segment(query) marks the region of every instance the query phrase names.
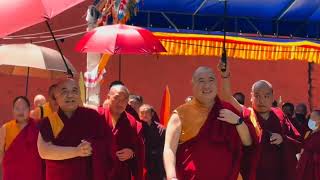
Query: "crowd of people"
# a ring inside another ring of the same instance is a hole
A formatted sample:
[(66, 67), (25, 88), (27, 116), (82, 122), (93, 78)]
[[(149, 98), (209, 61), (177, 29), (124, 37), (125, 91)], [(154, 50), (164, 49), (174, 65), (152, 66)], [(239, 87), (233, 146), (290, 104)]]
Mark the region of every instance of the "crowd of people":
[[(16, 97), (13, 101), (13, 120), (6, 122), (0, 129), (0, 160), (2, 167), (2, 180), (9, 180), (165, 180), (299, 180), (320, 180), (320, 110), (313, 110), (307, 117), (307, 107), (303, 104), (299, 104), (295, 107), (292, 103), (284, 103), (281, 108), (274, 106), (274, 90), (271, 83), (265, 80), (259, 80), (252, 85), (251, 98), (252, 107), (245, 107), (245, 95), (240, 92), (232, 94), (231, 81), (231, 73), (227, 64), (219, 63), (219, 74), (214, 74), (212, 68), (202, 66), (196, 69), (192, 77), (192, 96), (187, 97), (184, 104), (174, 110), (166, 128), (159, 122), (159, 118), (153, 106), (144, 103), (142, 96), (131, 94), (127, 87), (120, 81), (114, 81), (109, 87), (107, 97), (99, 107), (85, 104), (81, 101), (79, 88), (76, 80), (68, 78), (61, 80), (48, 88), (47, 98), (42, 95), (35, 96), (33, 108), (27, 98), (23, 96)], [(217, 95), (218, 88), (217, 81), (219, 77), (222, 81), (222, 94)]]

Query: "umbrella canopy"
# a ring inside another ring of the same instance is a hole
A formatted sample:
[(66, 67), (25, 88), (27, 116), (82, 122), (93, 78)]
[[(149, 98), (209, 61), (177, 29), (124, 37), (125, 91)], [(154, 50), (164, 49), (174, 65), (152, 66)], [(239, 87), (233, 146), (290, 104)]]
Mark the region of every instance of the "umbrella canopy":
[(118, 24), (114, 25), (103, 26), (96, 28), (89, 32), (84, 35), (80, 41), (76, 44), (76, 50), (82, 52), (91, 52), (113, 54), (149, 54), (162, 52), (166, 52), (160, 41), (148, 30), (140, 27)]
[(0, 7), (2, 7), (0, 13), (0, 38), (25, 28), (47, 20), (72, 7), (84, 1), (85, 0), (0, 0)]
[[(66, 67), (63, 61), (59, 52), (49, 48), (38, 46), (31, 44), (12, 44), (8, 45), (4, 45), (0, 46), (0, 73), (10, 75), (18, 75), (27, 76), (29, 71), (29, 76), (35, 77), (50, 78), (59, 78), (65, 76), (67, 71)], [(74, 74), (76, 71), (72, 64), (66, 59), (68, 66)]]

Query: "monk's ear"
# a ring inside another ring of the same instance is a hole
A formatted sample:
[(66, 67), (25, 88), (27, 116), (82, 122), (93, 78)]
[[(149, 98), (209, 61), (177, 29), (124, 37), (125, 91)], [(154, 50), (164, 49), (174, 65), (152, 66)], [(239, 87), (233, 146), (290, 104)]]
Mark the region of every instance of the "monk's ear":
[(250, 101), (253, 102), (253, 95), (254, 95), (252, 91), (250, 94), (251, 96)]

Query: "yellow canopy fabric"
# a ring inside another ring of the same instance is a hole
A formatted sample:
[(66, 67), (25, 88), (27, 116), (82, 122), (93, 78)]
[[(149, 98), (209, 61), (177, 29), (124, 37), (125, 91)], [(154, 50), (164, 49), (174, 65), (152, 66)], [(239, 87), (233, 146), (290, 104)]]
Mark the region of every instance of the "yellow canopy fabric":
[[(247, 38), (227, 36), (226, 40), (227, 56), (233, 58), (251, 60), (292, 60), (305, 61), (317, 63), (320, 63), (320, 44), (308, 41), (284, 42), (275, 42), (251, 39)], [(161, 54), (166, 55), (209, 56), (216, 56), (220, 57), (222, 53), (223, 40), (223, 36), (219, 35), (188, 34), (180, 33), (171, 33), (155, 32), (154, 35), (159, 38), (165, 48), (166, 48), (167, 52)]]

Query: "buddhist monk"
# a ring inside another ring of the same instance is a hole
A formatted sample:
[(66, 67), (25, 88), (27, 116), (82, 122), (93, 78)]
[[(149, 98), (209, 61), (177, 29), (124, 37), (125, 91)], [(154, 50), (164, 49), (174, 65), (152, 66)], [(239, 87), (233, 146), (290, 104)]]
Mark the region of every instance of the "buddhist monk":
[[(143, 169), (145, 166), (145, 146), (143, 133), (142, 126), (142, 121), (140, 120), (138, 112), (139, 112), (139, 108), (143, 103), (143, 98), (140, 96), (132, 94), (130, 94), (129, 97), (128, 104), (126, 107), (125, 111), (131, 115), (132, 116), (133, 116), (136, 121), (136, 129), (138, 136), (138, 146), (141, 148), (138, 148), (136, 154), (139, 158), (139, 162), (138, 169)], [(119, 81), (113, 81), (109, 87), (109, 91), (111, 87), (115, 85), (120, 85), (125, 86), (123, 82)], [(108, 100), (108, 98), (106, 101), (107, 104)]]
[(39, 94), (35, 96), (34, 99), (34, 107), (38, 107), (44, 105), (46, 103), (46, 99), (43, 95)]
[(135, 118), (131, 115), (125, 111), (128, 104), (129, 92), (125, 86), (121, 85), (113, 85), (110, 89), (107, 98), (107, 103), (105, 108), (99, 108), (99, 112), (105, 117), (105, 120), (110, 128), (112, 129), (114, 142), (113, 147), (115, 160), (114, 165), (114, 171), (112, 172), (111, 179), (114, 180), (142, 180), (143, 170), (141, 164), (142, 159), (140, 156), (141, 149), (141, 145), (139, 141), (139, 137), (137, 131), (137, 122)]
[(57, 85), (55, 84), (54, 84), (50, 86), (48, 90), (48, 102), (46, 102), (38, 107), (37, 105), (35, 109), (31, 111), (30, 116), (31, 117), (34, 119), (39, 121), (40, 120), (46, 117), (48, 117), (49, 114), (53, 114), (52, 113), (57, 111), (58, 110), (58, 106), (56, 102), (55, 95), (55, 89)]
[(299, 160), (297, 168), (297, 180), (320, 180), (320, 110), (314, 110), (311, 114), (308, 124), (308, 125), (311, 130), (307, 135), (303, 145), (303, 148), (300, 155), (298, 155)]
[[(243, 172), (241, 173), (246, 175), (243, 179), (272, 180), (294, 180), (295, 178), (294, 174), (297, 161), (295, 156), (300, 150), (300, 144), (301, 138), (297, 130), (295, 129), (281, 109), (271, 107), (274, 100), (274, 91), (272, 86), (268, 81), (262, 80), (255, 82), (252, 86), (251, 96), (252, 108), (247, 108), (242, 105), (232, 97), (230, 79), (230, 74), (229, 67), (226, 67), (226, 72), (220, 71), (223, 84), (224, 99), (242, 112), (245, 118), (249, 118), (255, 128), (256, 133), (258, 137), (257, 141), (254, 142), (255, 148), (246, 149), (243, 161)], [(220, 64), (220, 69), (226, 65), (224, 64)]]
[(38, 150), (41, 157), (46, 160), (46, 180), (104, 180), (108, 178), (111, 172), (112, 159), (111, 152), (111, 129), (107, 130), (107, 126), (102, 117), (95, 110), (79, 107), (80, 94), (78, 84), (74, 79), (65, 79), (57, 83), (56, 92), (56, 101), (59, 107), (58, 111), (52, 114), (40, 121), (40, 132), (38, 136)]
[(44, 180), (44, 167), (41, 159), (38, 153), (37, 146), (37, 142), (38, 130), (33, 119), (29, 118), (30, 108), (30, 104), (28, 99), (24, 96), (20, 96), (15, 98), (13, 102), (13, 115), (14, 119), (4, 124), (0, 130), (0, 161), (2, 166), (3, 172), (3, 180)]
[(239, 177), (240, 163), (242, 155), (242, 146), (250, 146), (252, 142), (251, 134), (249, 129), (253, 129), (252, 125), (247, 125), (237, 112), (231, 105), (221, 101), (217, 95), (217, 80), (211, 68), (207, 67), (198, 67), (195, 71), (192, 78), (192, 84), (193, 100), (178, 107), (173, 113), (168, 123), (166, 133), (164, 151), (163, 155), (166, 174), (168, 180), (174, 180), (178, 179), (185, 180), (235, 180)]
[(307, 109), (307, 107), (304, 103), (300, 103), (296, 106), (295, 111), (295, 117), (293, 119), (292, 123), (296, 128), (302, 136), (303, 138), (310, 129), (308, 127)]

